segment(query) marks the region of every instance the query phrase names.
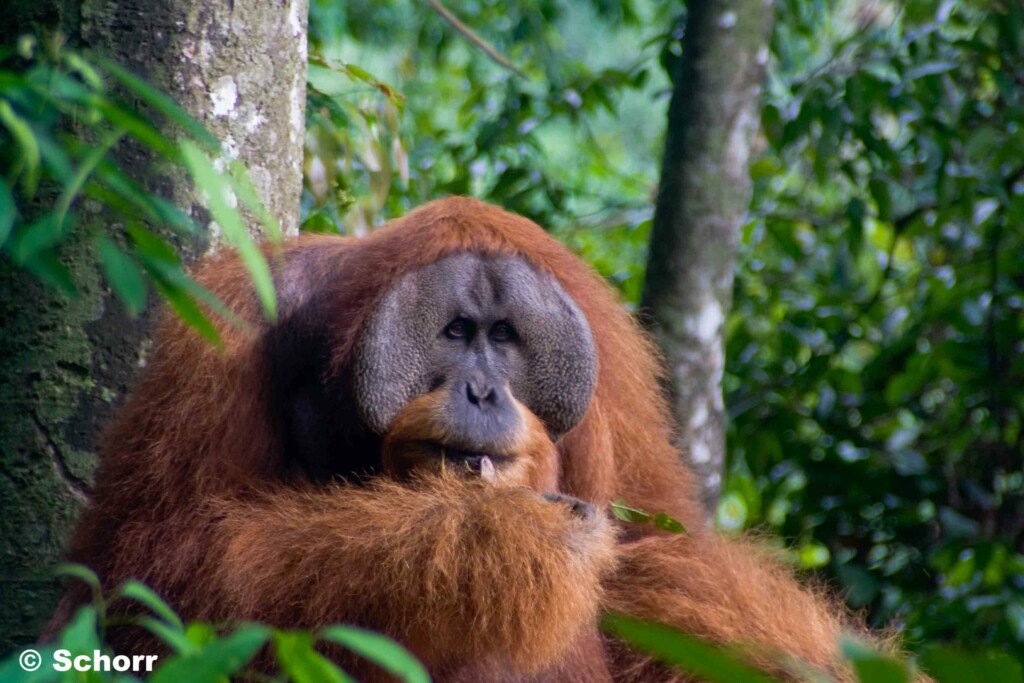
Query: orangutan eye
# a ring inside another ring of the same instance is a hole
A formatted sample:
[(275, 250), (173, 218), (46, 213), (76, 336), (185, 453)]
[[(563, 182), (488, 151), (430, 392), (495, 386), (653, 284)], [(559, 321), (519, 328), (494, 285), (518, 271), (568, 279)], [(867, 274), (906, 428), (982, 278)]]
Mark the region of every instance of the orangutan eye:
[(444, 331), (445, 336), (451, 339), (464, 339), (470, 337), (473, 332), (473, 323), (467, 319), (463, 318), (457, 318), (448, 324)]
[(490, 338), (496, 342), (505, 342), (513, 340), (515, 337), (515, 331), (511, 325), (503, 320), (493, 325), (490, 332)]

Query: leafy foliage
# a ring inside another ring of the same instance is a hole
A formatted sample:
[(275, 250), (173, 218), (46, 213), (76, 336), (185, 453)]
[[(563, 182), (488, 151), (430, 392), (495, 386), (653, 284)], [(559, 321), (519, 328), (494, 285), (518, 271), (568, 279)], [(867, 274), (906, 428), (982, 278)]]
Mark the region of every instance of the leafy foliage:
[(767, 150), (752, 169), (757, 183), (753, 219), (745, 231), (728, 339), (726, 388), (730, 419), (730, 472), (719, 516), (727, 527), (766, 526), (797, 542), (796, 557), (805, 567), (819, 567), (842, 587), (852, 607), (866, 609), (873, 624), (902, 624), (911, 645), (928, 640), (991, 644), (1024, 654), (1024, 388), (1024, 316), (1024, 87), (1024, 13), (1016, 3), (909, 2), (901, 12), (886, 3), (858, 3), (846, 15), (825, 4), (782, 3), (773, 44), (776, 61), (763, 109)]
[(681, 522), (666, 513), (662, 512), (652, 514), (640, 509), (627, 506), (623, 500), (617, 500), (610, 503), (610, 510), (613, 516), (624, 522), (641, 525), (650, 525), (662, 531), (679, 534), (684, 534), (688, 531)]
[[(453, 3), (447, 8), (521, 71), (522, 75), (493, 61), (425, 2), (337, 3), (314, 0), (311, 12), (311, 85), (307, 110), (305, 230), (339, 230), (360, 234), (422, 202), (451, 193), (481, 196), (562, 230), (563, 236), (597, 255), (607, 244), (594, 242), (594, 233), (643, 222), (652, 185), (645, 173), (657, 155), (665, 117), (647, 115), (646, 107), (668, 84), (656, 63), (663, 40), (646, 41), (645, 22), (671, 27), (664, 5), (649, 3), (562, 3), (545, 0), (523, 3)], [(615, 258), (616, 277), (639, 288), (641, 262)], [(354, 63), (365, 68), (358, 77), (322, 66)], [(594, 53), (595, 42), (616, 48), (605, 53)], [(381, 91), (381, 79), (391, 86)]]
[[(173, 683), (184, 680), (200, 683), (220, 683), (231, 677), (255, 677), (256, 673), (248, 668), (255, 656), (263, 650), (270, 652), (283, 673), (295, 683), (343, 682), (355, 680), (317, 650), (318, 643), (339, 646), (375, 664), (405, 683), (429, 683), (430, 678), (421, 664), (401, 646), (384, 636), (348, 626), (328, 626), (316, 633), (280, 630), (257, 624), (238, 624), (225, 629), (201, 622), (183, 623), (176, 613), (151, 589), (135, 581), (128, 581), (107, 596), (102, 595), (98, 578), (84, 566), (70, 565), (62, 568), (62, 573), (88, 583), (93, 593), (93, 603), (82, 607), (60, 634), (56, 644), (37, 648), (42, 664), (36, 671), (25, 671), (16, 652), (0, 663), (0, 680), (11, 683), (39, 683), (51, 681), (123, 681), (126, 676), (115, 671), (57, 671), (52, 667), (57, 650), (68, 650), (73, 657), (100, 651), (112, 658), (114, 654), (104, 640), (105, 631), (116, 620), (118, 625), (143, 628), (151, 632), (166, 654), (159, 656), (155, 669), (144, 679), (153, 683)], [(138, 616), (126, 617), (120, 609), (116, 615), (109, 612), (109, 604), (132, 600), (147, 610)]]
[[(75, 277), (60, 257), (61, 246), (70, 239), (87, 240), (112, 289), (131, 316), (142, 312), (147, 298), (147, 282), (161, 292), (178, 314), (213, 342), (219, 338), (205, 308), (233, 320), (225, 306), (186, 274), (178, 249), (204, 240), (205, 231), (167, 199), (147, 190), (120, 161), (114, 150), (131, 145), (163, 163), (185, 164), (198, 186), (207, 189), (206, 202), (228, 241), (241, 251), (269, 318), (275, 314), (275, 299), (267, 265), (235, 206), (235, 198), (259, 216), (269, 239), (279, 239), (281, 230), (259, 202), (243, 167), (225, 163), (215, 138), (171, 100), (128, 71), (101, 57), (91, 59), (63, 46), (58, 36), (41, 41), (25, 35), (16, 48), (0, 52), (0, 254), (70, 296), (76, 293)], [(182, 129), (181, 139), (175, 142), (152, 117), (158, 116)], [(122, 101), (116, 93), (129, 93), (150, 108), (151, 117)], [(102, 225), (87, 214), (107, 210)], [(228, 174), (216, 169), (217, 165), (230, 167)], [(117, 220), (125, 229), (113, 228)]]
[[(26, 671), (17, 652), (0, 662), (0, 680), (16, 683), (34, 683), (89, 680), (98, 682), (126, 680), (118, 671), (56, 671), (53, 666), (56, 652), (66, 650), (72, 658), (86, 654), (91, 665), (93, 652), (98, 651), (112, 659), (115, 654), (105, 642), (105, 634), (110, 625), (147, 629), (163, 651), (151, 672), (135, 672), (151, 683), (163, 683), (184, 680), (217, 683), (231, 677), (244, 679), (264, 677), (258, 672), (269, 664), (280, 668), (276, 680), (290, 680), (296, 683), (347, 682), (355, 680), (323, 654), (323, 647), (339, 646), (372, 663), (405, 683), (429, 683), (430, 678), (423, 666), (401, 646), (385, 636), (349, 626), (330, 625), (316, 632), (281, 630), (262, 625), (245, 623), (222, 627), (200, 622), (185, 623), (153, 590), (135, 581), (127, 581), (107, 596), (102, 593), (98, 577), (81, 565), (66, 565), (59, 570), (66, 575), (89, 584), (94, 600), (79, 610), (52, 645), (36, 646), (42, 664), (35, 671)], [(723, 648), (661, 625), (611, 613), (602, 619), (601, 629), (672, 667), (710, 682), (735, 683), (765, 683), (779, 679), (750, 665), (744, 647)], [(921, 658), (938, 683), (997, 680), (1007, 683), (1022, 682), (1020, 665), (1000, 652), (966, 653), (953, 648), (932, 648)], [(900, 683), (911, 680), (917, 668), (913, 660), (904, 663), (851, 639), (843, 642), (843, 652), (857, 676), (855, 680), (865, 683)], [(779, 653), (778, 668), (806, 680), (826, 680), (802, 662)], [(124, 600), (137, 603), (142, 611), (124, 612)], [(253, 661), (261, 651), (272, 656), (253, 669)], [(111, 613), (110, 605), (116, 602), (122, 607)]]
[[(602, 620), (602, 629), (661, 662), (681, 671), (698, 676), (709, 683), (763, 683), (782, 680), (828, 681), (832, 679), (783, 653), (773, 656), (777, 669), (786, 674), (784, 680), (751, 666), (742, 647), (725, 648), (701, 640), (663, 625), (639, 620), (621, 614), (609, 614)], [(951, 647), (932, 647), (920, 658), (925, 670), (938, 683), (964, 683), (968, 681), (994, 681), (1017, 683), (1024, 681), (1020, 664), (1005, 654), (990, 650), (979, 653), (967, 653)], [(907, 683), (915, 679), (919, 667), (914, 659), (902, 661), (851, 638), (845, 638), (841, 645), (843, 655), (859, 683)]]

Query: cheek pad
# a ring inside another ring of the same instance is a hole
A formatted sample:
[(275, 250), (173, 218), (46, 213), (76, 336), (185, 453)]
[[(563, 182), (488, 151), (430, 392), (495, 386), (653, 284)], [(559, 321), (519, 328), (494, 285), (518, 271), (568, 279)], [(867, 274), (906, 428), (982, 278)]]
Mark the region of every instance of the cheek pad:
[(588, 409), (597, 381), (596, 352), (592, 335), (585, 318), (574, 302), (559, 288), (546, 290), (551, 304), (524, 315), (524, 348), (526, 360), (526, 376), (520, 380), (525, 386), (521, 387), (526, 405), (558, 435), (567, 432), (581, 420)]
[(427, 390), (432, 355), (424, 337), (441, 317), (428, 306), (420, 306), (412, 277), (407, 276), (388, 292), (372, 313), (364, 327), (355, 355), (353, 370), (353, 391), (360, 418), (370, 429), (379, 434), (385, 433), (401, 410), (411, 399)]
[(540, 272), (521, 260), (509, 259), (502, 274), (507, 287), (505, 291), (512, 313), (513, 322), (520, 336), (526, 368), (513, 382), (513, 391), (549, 428), (559, 434), (567, 432), (582, 419), (588, 408), (597, 380), (597, 355), (590, 327), (582, 311), (551, 275)]

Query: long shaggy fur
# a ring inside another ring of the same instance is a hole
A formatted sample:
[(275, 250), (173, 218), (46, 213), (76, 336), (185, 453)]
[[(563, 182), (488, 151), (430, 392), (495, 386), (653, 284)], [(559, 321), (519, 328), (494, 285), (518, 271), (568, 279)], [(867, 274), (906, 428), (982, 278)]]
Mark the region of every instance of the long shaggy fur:
[(484, 483), (432, 477), (409, 486), (382, 481), (365, 488), (332, 486), (312, 491), (268, 491), (249, 501), (223, 503), (213, 516), (218, 519), (216, 535), (227, 540), (211, 572), (216, 593), (226, 600), (226, 612), (232, 616), (294, 627), (309, 627), (339, 622), (370, 624), (404, 642), (435, 671), (475, 661), (494, 661), (530, 673), (564, 653), (575, 635), (595, 621), (602, 574), (613, 561), (613, 535), (605, 519), (580, 520), (525, 488), (492, 487)]
[[(782, 567), (752, 544), (722, 540), (705, 528), (690, 477), (673, 446), (666, 404), (658, 390), (658, 356), (611, 288), (583, 262), (529, 220), (475, 200), (454, 197), (428, 204), (361, 240), (307, 235), (268, 251), (279, 294), (284, 340), (272, 338), (243, 265), (235, 255), (211, 259), (198, 269), (197, 278), (249, 322), (249, 330), (223, 325), (224, 347), (215, 349), (172, 317), (164, 321), (137, 389), (105, 437), (94, 499), (75, 535), (71, 557), (92, 567), (110, 587), (132, 576), (149, 583), (189, 619), (258, 619), (290, 627), (350, 622), (385, 631), (411, 647), (441, 680), (673, 680), (670, 674), (616, 647), (608, 659), (595, 625), (600, 606), (658, 619), (721, 643), (741, 642), (802, 657), (821, 670), (839, 671), (837, 648), (842, 613), (816, 592), (800, 587)], [(621, 497), (633, 506), (674, 515), (691, 530), (686, 537), (655, 534), (615, 545), (606, 524), (581, 521), (529, 491), (433, 477), (407, 486), (390, 483), (313, 485), (288, 459), (268, 358), (281, 356), (274, 344), (328, 354), (328, 382), (348, 373), (361, 327), (375, 304), (403, 273), (459, 250), (521, 255), (554, 276), (580, 307), (593, 330), (600, 367), (596, 391), (585, 419), (557, 443), (558, 491), (602, 505)], [(55, 620), (58, 624), (84, 596), (72, 590)]]

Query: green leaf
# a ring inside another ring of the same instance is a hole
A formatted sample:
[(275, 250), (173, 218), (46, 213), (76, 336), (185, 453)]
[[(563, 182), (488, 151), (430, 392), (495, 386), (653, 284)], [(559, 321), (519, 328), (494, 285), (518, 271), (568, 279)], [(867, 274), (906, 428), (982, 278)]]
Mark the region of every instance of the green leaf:
[(195, 644), (187, 638), (182, 631), (158, 619), (148, 616), (143, 616), (132, 620), (139, 626), (151, 632), (178, 654), (187, 655), (197, 651)]
[(103, 592), (101, 583), (98, 577), (94, 572), (84, 565), (69, 563), (62, 563), (55, 567), (54, 572), (57, 576), (61, 576), (78, 579), (88, 585), (94, 602), (98, 605), (103, 604)]
[(407, 683), (430, 683), (430, 678), (426, 670), (420, 662), (402, 646), (386, 636), (362, 629), (348, 626), (330, 626), (322, 630), (320, 635), (324, 639), (344, 646), (355, 653), (375, 663)]
[(312, 636), (305, 632), (279, 632), (274, 635), (275, 653), (284, 673), (295, 683), (347, 683), (355, 681), (324, 656), (314, 650)]
[(12, 192), (6, 181), (0, 178), (0, 247), (2, 247), (6, 242), (14, 225), (17, 215), (17, 210)]
[(800, 547), (798, 554), (800, 563), (803, 568), (808, 569), (814, 569), (823, 567), (827, 565), (831, 557), (829, 549), (821, 543), (812, 542)]
[(738, 653), (708, 643), (661, 624), (640, 620), (617, 614), (604, 616), (601, 622), (601, 629), (624, 641), (644, 653), (667, 665), (695, 676), (710, 683), (769, 683), (777, 679), (746, 664)]
[(129, 579), (121, 585), (116, 594), (143, 604), (164, 620), (178, 631), (184, 631), (184, 626), (180, 618), (168, 604), (152, 589), (138, 581)]
[(174, 248), (164, 240), (141, 225), (133, 222), (127, 226), (127, 232), (140, 253), (153, 260), (170, 264), (180, 264), (180, 259)]
[(55, 214), (51, 212), (45, 214), (27, 226), (22, 226), (15, 232), (10, 241), (9, 248), (11, 256), (15, 263), (24, 264), (37, 255), (59, 243), (65, 237), (66, 232), (56, 220)]
[(219, 298), (188, 275), (179, 264), (161, 260), (155, 260), (141, 255), (141, 260), (151, 275), (181, 290), (191, 298), (198, 302), (203, 304), (237, 328), (244, 331), (251, 331), (249, 323), (241, 318), (222, 302)]
[(77, 291), (68, 268), (61, 262), (53, 251), (46, 250), (36, 254), (24, 261), (23, 266), (46, 284), (69, 296), (75, 295)]
[(175, 657), (163, 663), (150, 679), (150, 683), (177, 683), (182, 680), (192, 683), (221, 683), (242, 668), (270, 638), (270, 629), (260, 625), (246, 625), (227, 636), (209, 643), (204, 647), (192, 653)]
[(909, 683), (913, 674), (910, 669), (911, 664), (902, 662), (866, 646), (853, 638), (843, 637), (841, 644), (841, 649), (844, 657), (851, 662), (859, 681), (866, 683)]
[(323, 212), (317, 212), (310, 215), (305, 219), (300, 227), (300, 231), (304, 233), (337, 234), (338, 229), (334, 222)]
[(0, 98), (0, 120), (9, 131), (14, 139), (18, 144), (25, 166), (25, 173), (23, 185), (28, 195), (33, 195), (38, 184), (40, 169), (40, 152), (35, 135), (28, 123), (16, 114), (8, 101)]
[(610, 507), (613, 514), (619, 520), (630, 523), (643, 524), (649, 523), (653, 517), (648, 513), (639, 509), (630, 507), (626, 505), (624, 500), (620, 499), (612, 502)]
[(874, 177), (869, 182), (869, 190), (876, 204), (879, 218), (884, 221), (891, 222), (893, 218), (893, 205), (889, 185), (887, 181), (879, 177)]
[(220, 226), (226, 239), (238, 249), (240, 255), (250, 274), (268, 320), (272, 321), (276, 319), (276, 299), (273, 282), (269, 267), (263, 255), (246, 229), (241, 215), (229, 202), (233, 189), (225, 176), (218, 172), (203, 152), (194, 144), (189, 141), (182, 141), (181, 150), (186, 165), (195, 180), (196, 186), (205, 192), (208, 206), (214, 218)]
[(651, 524), (660, 530), (672, 533), (686, 533), (686, 528), (682, 523), (666, 513), (651, 514), (645, 511), (627, 506), (622, 499), (611, 502), (611, 511), (616, 518), (627, 523), (642, 524)]
[(88, 96), (87, 106), (94, 111), (103, 119), (113, 124), (115, 128), (132, 137), (161, 155), (172, 159), (176, 159), (177, 149), (171, 140), (152, 123), (133, 110), (129, 110), (121, 107), (98, 94), (93, 93)]
[(210, 153), (219, 151), (220, 146), (219, 140), (208, 130), (191, 116), (171, 98), (155, 89), (145, 81), (113, 61), (102, 56), (95, 56), (94, 61), (112, 75), (126, 87), (155, 109), (179, 125), (193, 138), (204, 145)]
[(1006, 653), (989, 650), (978, 652), (971, 652), (952, 647), (933, 647), (925, 650), (920, 657), (920, 662), (923, 669), (941, 683), (1024, 683), (1021, 663)]
[(140, 116), (135, 112), (124, 109), (98, 96), (93, 96), (93, 105), (97, 111), (120, 130), (134, 138), (144, 145), (170, 160), (176, 160), (178, 150), (170, 139), (165, 135), (150, 122)]
[(357, 65), (344, 63), (340, 64), (335, 64), (319, 55), (310, 55), (308, 61), (313, 66), (344, 74), (354, 80), (360, 81), (378, 90), (394, 105), (400, 108), (404, 105), (406, 97), (401, 93), (391, 86), (378, 80), (370, 73)]
[(223, 346), (217, 329), (179, 282), (166, 276), (167, 264), (146, 258), (141, 261), (152, 277), (159, 291), (183, 321), (194, 329), (202, 336), (217, 347)]
[(153, 223), (165, 223), (184, 237), (193, 237), (203, 234), (203, 230), (177, 207), (159, 196), (149, 193), (137, 183), (124, 174), (124, 172), (109, 160), (105, 159), (96, 171), (96, 176), (101, 183), (142, 211), (146, 218)]
[(726, 491), (717, 504), (715, 512), (715, 525), (721, 529), (729, 531), (740, 531), (746, 526), (749, 514), (747, 502), (738, 491)]
[[(55, 680), (54, 671), (49, 664), (54, 661), (54, 654), (58, 648), (54, 646), (41, 647), (35, 646), (29, 648), (22, 648), (12, 652), (10, 656), (0, 662), (0, 681), (7, 683), (51, 683)], [(20, 662), (19, 657), (26, 649), (32, 649), (39, 654), (42, 665), (34, 671), (26, 671)]]
[(185, 635), (188, 640), (195, 645), (204, 645), (217, 639), (217, 633), (215, 628), (210, 624), (202, 622), (191, 622), (186, 626)]
[(99, 635), (99, 616), (96, 607), (92, 605), (85, 605), (78, 610), (72, 619), (62, 631), (59, 639), (61, 646), (75, 653), (90, 653), (94, 650), (100, 648)]
[(666, 513), (657, 513), (654, 517), (654, 523), (655, 527), (661, 530), (677, 534), (685, 533), (688, 531), (683, 524), (676, 519)]
[(277, 219), (273, 216), (260, 199), (256, 190), (252, 183), (245, 165), (237, 159), (232, 161), (230, 166), (231, 176), (234, 181), (234, 187), (238, 196), (246, 206), (256, 214), (265, 228), (267, 237), (274, 242), (279, 242), (283, 236)]
[(70, 69), (78, 73), (89, 86), (95, 90), (104, 90), (104, 85), (103, 80), (97, 71), (83, 58), (79, 54), (69, 51), (62, 51), (61, 56), (67, 64)]
[(74, 173), (71, 163), (64, 145), (55, 141), (45, 134), (40, 134), (36, 139), (43, 160), (50, 174), (62, 183), (66, 184), (70, 182)]
[(904, 82), (908, 82), (922, 77), (946, 73), (956, 69), (961, 65), (957, 62), (949, 61), (935, 61), (919, 64), (907, 70), (903, 75)]
[(146, 300), (146, 285), (141, 273), (133, 260), (116, 246), (109, 238), (101, 235), (97, 240), (97, 247), (101, 264), (109, 282), (130, 316), (134, 317), (143, 310)]

